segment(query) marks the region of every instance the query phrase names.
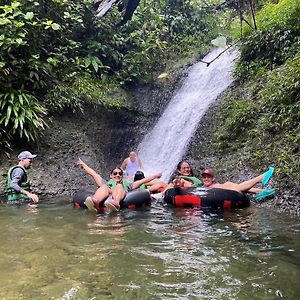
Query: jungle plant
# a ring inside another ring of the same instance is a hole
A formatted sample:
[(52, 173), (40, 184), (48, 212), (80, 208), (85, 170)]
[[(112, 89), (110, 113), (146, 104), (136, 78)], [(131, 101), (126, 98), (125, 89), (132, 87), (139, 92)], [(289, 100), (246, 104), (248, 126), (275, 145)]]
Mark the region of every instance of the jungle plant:
[(76, 74), (73, 78), (68, 77), (66, 81), (55, 86), (47, 95), (47, 105), (52, 113), (66, 110), (70, 110), (74, 113), (83, 112), (85, 106), (90, 105), (95, 107), (99, 105), (107, 109), (118, 109), (126, 107), (124, 103), (124, 94), (122, 94), (116, 83), (104, 77), (100, 80), (92, 79), (91, 75), (87, 73)]
[(246, 78), (260, 74), (263, 67), (264, 67), (266, 71), (274, 68), (279, 65), (283, 64), (286, 60), (294, 56), (297, 52), (300, 46), (300, 24), (299, 20), (300, 10), (300, 2), (297, 0), (280, 0), (277, 4), (271, 3), (265, 6), (257, 15), (258, 31), (254, 31), (246, 30), (244, 39), (241, 45), (241, 59), (238, 64), (237, 72), (236, 73), (239, 78)]
[(11, 90), (4, 93), (0, 93), (0, 109), (1, 113), (0, 124), (1, 131), (6, 130), (8, 135), (14, 136), (22, 139), (25, 137), (29, 141), (35, 141), (39, 135), (41, 131), (45, 129), (47, 125), (44, 119), (46, 112), (45, 108), (30, 94), (23, 90)]

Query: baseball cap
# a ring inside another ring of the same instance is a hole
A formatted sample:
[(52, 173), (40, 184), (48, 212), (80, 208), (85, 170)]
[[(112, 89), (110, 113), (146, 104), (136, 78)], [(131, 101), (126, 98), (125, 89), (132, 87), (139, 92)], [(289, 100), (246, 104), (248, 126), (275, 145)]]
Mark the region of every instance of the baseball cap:
[(31, 159), (35, 158), (37, 156), (36, 154), (32, 154), (32, 153), (28, 151), (25, 151), (21, 152), (18, 156), (18, 160), (22, 160), (30, 158)]
[(206, 169), (202, 171), (201, 174), (202, 175), (206, 174), (207, 175), (212, 176), (210, 177), (214, 177), (214, 171), (211, 169)]

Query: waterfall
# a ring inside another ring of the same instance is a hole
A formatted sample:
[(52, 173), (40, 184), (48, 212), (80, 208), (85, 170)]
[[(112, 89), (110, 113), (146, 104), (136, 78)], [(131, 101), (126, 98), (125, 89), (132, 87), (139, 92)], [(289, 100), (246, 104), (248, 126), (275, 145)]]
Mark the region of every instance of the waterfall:
[[(209, 107), (217, 98), (232, 82), (231, 72), (233, 67), (233, 62), (238, 56), (238, 51), (227, 51), (207, 67), (205, 63), (199, 62), (192, 66), (188, 71), (188, 75), (181, 87), (175, 94), (151, 132), (146, 135), (138, 147), (138, 154), (142, 161), (146, 175), (150, 175), (157, 172), (163, 172), (162, 180), (168, 181), (185, 152), (189, 141), (195, 132), (199, 122)], [(214, 49), (202, 60), (208, 62), (215, 58), (224, 49)]]

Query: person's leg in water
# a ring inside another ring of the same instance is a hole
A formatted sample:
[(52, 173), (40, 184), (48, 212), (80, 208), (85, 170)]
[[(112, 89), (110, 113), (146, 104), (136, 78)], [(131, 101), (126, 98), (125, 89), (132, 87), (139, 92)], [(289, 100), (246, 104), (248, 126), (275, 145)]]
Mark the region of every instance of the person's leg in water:
[(105, 201), (105, 206), (114, 211), (118, 211), (120, 208), (120, 202), (125, 198), (126, 194), (126, 192), (122, 184), (118, 183), (115, 187), (112, 192), (112, 198), (114, 199), (109, 199)]
[(109, 197), (110, 191), (109, 187), (108, 186), (103, 184), (103, 185), (98, 188), (93, 196), (91, 196), (87, 197), (84, 203), (88, 208), (88, 209), (92, 211), (96, 211), (99, 207), (100, 203), (104, 201)]
[(262, 174), (256, 177), (238, 184), (231, 182), (226, 182), (222, 184), (217, 184), (213, 187), (238, 191), (239, 192), (244, 192), (248, 191), (255, 185), (260, 182), (261, 182), (263, 186), (267, 184), (271, 177), (274, 171), (274, 167), (270, 167), (269, 170)]

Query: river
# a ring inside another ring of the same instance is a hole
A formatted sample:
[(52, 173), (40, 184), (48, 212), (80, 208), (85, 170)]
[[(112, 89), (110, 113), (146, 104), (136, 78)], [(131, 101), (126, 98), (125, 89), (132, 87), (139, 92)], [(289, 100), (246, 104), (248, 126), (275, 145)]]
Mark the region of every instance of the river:
[[(125, 210), (115, 213), (92, 214), (87, 211), (73, 208), (68, 199), (46, 199), (36, 206), (7, 207), (0, 205), (0, 252), (0, 296), (2, 300), (78, 299), (82, 300), (125, 299), (238, 299), (242, 300), (265, 299), (298, 299), (300, 292), (300, 221), (296, 218), (254, 206), (241, 210), (214, 211), (210, 210), (173, 208), (159, 202), (140, 210)], [(225, 54), (208, 68), (200, 62), (190, 69), (187, 79), (171, 101), (166, 110), (153, 129), (140, 144), (139, 152), (145, 164), (147, 172), (164, 171), (163, 179), (167, 180), (182, 157), (199, 121), (210, 105), (232, 81), (231, 73), (237, 53), (233, 51)], [(209, 60), (219, 54), (220, 49), (211, 52), (204, 60)], [(172, 151), (169, 145), (176, 145)], [(181, 143), (176, 144), (179, 136)]]
[(116, 213), (105, 212), (97, 215), (84, 210), (76, 209), (65, 199), (43, 200), (37, 207), (0, 207), (1, 240), (0, 273), (1, 286), (0, 291), (0, 298), (4, 300), (29, 299), (33, 300), (48, 299), (216, 299), (298, 299), (300, 291), (299, 281), (300, 275), (300, 221), (296, 218), (254, 206), (245, 209), (233, 211), (213, 211), (209, 210), (172, 208), (158, 202), (147, 208), (139, 210), (126, 210)]

